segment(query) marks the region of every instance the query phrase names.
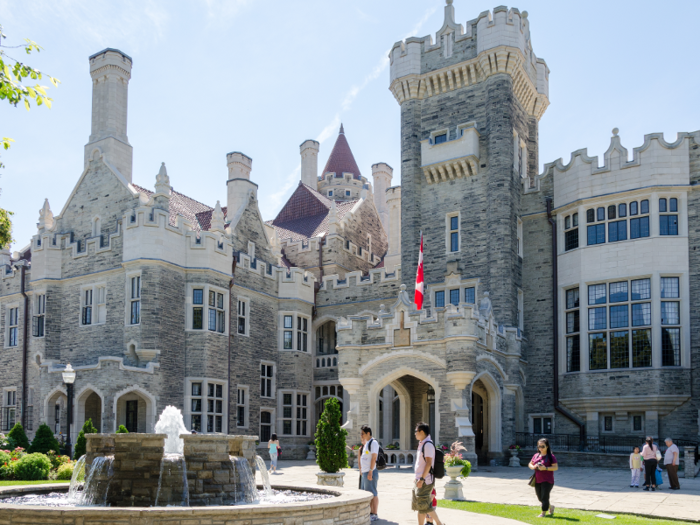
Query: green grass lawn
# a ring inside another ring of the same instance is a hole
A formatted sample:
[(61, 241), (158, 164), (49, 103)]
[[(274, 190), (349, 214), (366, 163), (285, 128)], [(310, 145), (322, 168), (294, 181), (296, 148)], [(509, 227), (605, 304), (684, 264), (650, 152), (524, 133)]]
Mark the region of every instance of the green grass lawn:
[[(605, 514), (617, 516), (614, 520), (594, 517), (602, 511), (589, 511), (574, 509), (561, 509), (556, 506), (554, 518), (547, 517), (546, 519), (558, 520), (562, 525), (566, 522), (574, 522), (582, 524), (637, 525), (675, 525), (688, 522), (679, 520), (647, 518), (628, 514), (620, 514), (612, 512), (605, 512)], [(531, 524), (543, 524), (543, 518), (536, 518), (541, 511), (540, 507), (535, 507), (516, 505), (510, 505), (476, 502), (466, 502), (439, 500), (438, 507), (443, 507), (508, 518)]]
[(69, 481), (49, 480), (22, 481), (14, 480), (0, 480), (0, 487), (7, 486), (32, 485), (48, 484), (59, 483), (69, 483)]

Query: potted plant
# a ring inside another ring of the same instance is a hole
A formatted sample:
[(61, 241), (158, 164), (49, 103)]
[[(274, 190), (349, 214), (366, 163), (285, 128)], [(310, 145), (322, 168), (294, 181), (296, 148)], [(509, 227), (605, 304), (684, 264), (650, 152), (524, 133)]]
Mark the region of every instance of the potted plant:
[(345, 474), (338, 471), (348, 466), (346, 447), (347, 430), (341, 428), (341, 412), (339, 403), (336, 398), (330, 398), (325, 404), (323, 412), (319, 420), (315, 435), (315, 444), (317, 452), (316, 462), (322, 470), (317, 475), (317, 481), (319, 485), (343, 486), (343, 478)]
[(509, 467), (521, 467), (520, 460), (518, 455), (521, 449), (520, 445), (514, 444), (509, 447), (510, 454), (511, 452), (511, 457), (509, 463)]
[(444, 454), (444, 459), (445, 469), (448, 475), (451, 479), (446, 483), (444, 499), (455, 500), (464, 500), (461, 482), (456, 479), (459, 477), (467, 478), (471, 471), (471, 463), (463, 458), (461, 452), (467, 450), (460, 442), (456, 441), (451, 445), (449, 453)]

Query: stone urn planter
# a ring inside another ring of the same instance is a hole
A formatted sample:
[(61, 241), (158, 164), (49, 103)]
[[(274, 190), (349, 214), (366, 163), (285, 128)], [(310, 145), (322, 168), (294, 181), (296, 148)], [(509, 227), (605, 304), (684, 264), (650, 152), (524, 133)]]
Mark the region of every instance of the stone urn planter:
[(316, 459), (316, 455), (315, 452), (316, 448), (315, 445), (309, 445), (309, 451), (306, 458), (308, 460), (314, 460)]
[(462, 466), (458, 465), (459, 466), (447, 466), (445, 470), (450, 479), (445, 486), (444, 499), (451, 500), (465, 500), (462, 489), (462, 483), (457, 479), (461, 474)]
[(509, 449), (511, 454), (511, 457), (509, 461), (509, 466), (512, 467), (521, 467), (521, 465), (520, 460), (518, 455), (520, 450), (516, 449)]
[(341, 487), (345, 485), (343, 480), (345, 473), (341, 472), (335, 473), (317, 472), (317, 484), (325, 486), (334, 486)]

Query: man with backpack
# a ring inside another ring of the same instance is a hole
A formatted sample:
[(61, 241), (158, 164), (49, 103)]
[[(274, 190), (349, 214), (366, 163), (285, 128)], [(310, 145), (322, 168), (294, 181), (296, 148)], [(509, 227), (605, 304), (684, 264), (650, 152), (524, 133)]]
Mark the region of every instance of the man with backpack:
[(419, 442), (416, 454), (415, 470), (415, 478), (412, 496), (412, 510), (418, 511), (418, 525), (424, 525), (427, 513), (437, 525), (443, 525), (437, 515), (433, 504), (432, 491), (434, 487), (436, 477), (440, 478), (444, 476), (444, 462), (441, 452), (437, 451), (430, 435), (430, 426), (422, 421), (415, 427), (415, 437)]
[(363, 444), (359, 452), (359, 458), (361, 477), (360, 489), (371, 492), (373, 497), (370, 503), (370, 520), (374, 521), (378, 520), (378, 495), (377, 488), (378, 476), (377, 461), (380, 451), (379, 443), (372, 437), (372, 429), (367, 425), (361, 426), (361, 440)]

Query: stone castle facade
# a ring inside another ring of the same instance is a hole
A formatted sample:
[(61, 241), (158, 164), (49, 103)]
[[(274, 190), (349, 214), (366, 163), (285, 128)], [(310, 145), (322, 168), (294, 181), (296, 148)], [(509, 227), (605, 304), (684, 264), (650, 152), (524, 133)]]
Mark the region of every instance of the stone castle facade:
[[(301, 143), (301, 181), (275, 219), (262, 219), (250, 158), (239, 152), (228, 153), (225, 204), (205, 205), (174, 190), (163, 164), (152, 189), (135, 184), (132, 174), (132, 149), (127, 136), (127, 95), (133, 60), (121, 51), (108, 48), (90, 57), (94, 116), (82, 174), (62, 211), (55, 216), (46, 200), (32, 242), (18, 253), (1, 253), (0, 323), (5, 338), (0, 363), (3, 430), (21, 420), (31, 436), (42, 421), (65, 434), (67, 393), (60, 374), (69, 362), (77, 371), (72, 437), (88, 417), (102, 432), (113, 432), (120, 423), (137, 432), (152, 432), (159, 413), (169, 404), (182, 409), (186, 424), (199, 432), (259, 435), (263, 444), (274, 431), (285, 445), (285, 457), (304, 457), (324, 402), (332, 396), (340, 400), (352, 441), (359, 440), (359, 425), (369, 423), (383, 444), (398, 443), (397, 461), (409, 461), (415, 422), (430, 421), (437, 442), (465, 441), (472, 459), (499, 458), (520, 434), (652, 435), (697, 440), (700, 402), (697, 396), (700, 322), (689, 301), (700, 292), (696, 183), (700, 180), (700, 132), (679, 134), (674, 143), (652, 133), (630, 158), (616, 130), (602, 162), (579, 149), (567, 165), (557, 159), (538, 174), (538, 124), (548, 105), (548, 66), (532, 50), (527, 12), (500, 7), (460, 25), (448, 0), (443, 25), (435, 35), (397, 42), (391, 50), (390, 88), (401, 108), (401, 184), (391, 187), (393, 168), (380, 161), (371, 167), (372, 181), (361, 174), (342, 126), (323, 170), (318, 172), (320, 145), (311, 139)], [(417, 312), (412, 297), (421, 231), (425, 242), (426, 307)]]

